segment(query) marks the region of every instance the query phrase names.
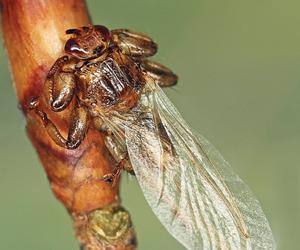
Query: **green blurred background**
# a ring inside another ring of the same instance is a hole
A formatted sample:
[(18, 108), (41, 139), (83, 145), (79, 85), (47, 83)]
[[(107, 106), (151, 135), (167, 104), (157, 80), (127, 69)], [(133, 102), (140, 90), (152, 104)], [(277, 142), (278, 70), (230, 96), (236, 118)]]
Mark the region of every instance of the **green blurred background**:
[[(184, 1), (160, 0), (100, 1), (92, 0), (88, 3), (94, 23), (104, 24), (111, 28), (124, 27), (150, 34), (159, 44), (160, 49), (156, 59), (172, 68), (180, 77), (179, 85), (166, 92), (191, 125), (210, 140), (221, 152), (237, 172), (257, 195), (270, 222), (279, 249), (298, 249), (300, 214), (300, 181), (299, 161), (300, 150), (300, 28), (299, 1), (261, 0), (244, 1), (238, 0), (204, 0)], [(25, 122), (17, 107), (4, 49), (0, 48), (1, 61), (0, 70), (0, 204), (0, 250), (53, 250), (78, 249), (77, 243), (74, 239), (71, 222), (64, 208), (56, 200), (49, 189), (48, 182), (35, 153), (25, 134), (24, 128)], [(122, 197), (126, 208), (130, 210), (138, 234), (139, 248), (143, 250), (158, 249), (184, 249), (162, 227), (147, 205), (136, 181), (124, 175), (122, 186)]]

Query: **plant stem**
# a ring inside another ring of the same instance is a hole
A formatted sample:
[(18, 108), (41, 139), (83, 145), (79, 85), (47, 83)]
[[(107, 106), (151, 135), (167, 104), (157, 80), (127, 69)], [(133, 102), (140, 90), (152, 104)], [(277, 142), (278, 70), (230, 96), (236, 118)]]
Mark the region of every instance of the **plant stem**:
[[(112, 171), (112, 167), (115, 163), (105, 148), (102, 135), (91, 127), (88, 132), (85, 140), (79, 148), (74, 150), (67, 150), (59, 147), (50, 139), (36, 114), (28, 109), (28, 105), (32, 97), (37, 97), (41, 94), (46, 74), (53, 63), (63, 52), (63, 47), (66, 40), (65, 29), (79, 27), (91, 23), (84, 0), (38, 0), (34, 1), (22, 0), (1, 0), (1, 6), (3, 35), (12, 71), (17, 96), (22, 110), (26, 118), (27, 123), (26, 127), (28, 135), (36, 150), (46, 172), (53, 192), (73, 217), (77, 237), (84, 249), (135, 249), (136, 241), (129, 214), (120, 206), (119, 191), (119, 183), (113, 187), (99, 180), (102, 176)], [(51, 119), (63, 133), (67, 132), (70, 113), (72, 105), (65, 111), (58, 113), (52, 112), (45, 104), (43, 108)]]

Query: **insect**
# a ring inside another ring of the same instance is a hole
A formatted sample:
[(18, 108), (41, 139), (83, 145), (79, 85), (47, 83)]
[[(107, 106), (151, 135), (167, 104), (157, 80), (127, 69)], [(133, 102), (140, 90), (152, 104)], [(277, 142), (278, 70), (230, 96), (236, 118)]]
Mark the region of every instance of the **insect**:
[(105, 145), (118, 163), (113, 172), (103, 177), (103, 181), (114, 182), (119, 175), (122, 169), (134, 173), (150, 206), (167, 230), (188, 249), (274, 249), (275, 247), (270, 227), (259, 203), (249, 189), (233, 171), (219, 153), (207, 140), (193, 132), (164, 93), (160, 87), (173, 86), (177, 81), (177, 76), (170, 70), (164, 66), (148, 59), (157, 52), (157, 45), (146, 35), (124, 29), (109, 30), (101, 24), (66, 30), (66, 34), (70, 36), (65, 45), (65, 54), (56, 61), (48, 73), (43, 94), (46, 98), (53, 112), (61, 112), (75, 99), (76, 104), (70, 123), (68, 137), (64, 138), (34, 98), (30, 107), (36, 111), (49, 135), (58, 145), (71, 150), (79, 146), (84, 139), (89, 127), (94, 126), (105, 135)]

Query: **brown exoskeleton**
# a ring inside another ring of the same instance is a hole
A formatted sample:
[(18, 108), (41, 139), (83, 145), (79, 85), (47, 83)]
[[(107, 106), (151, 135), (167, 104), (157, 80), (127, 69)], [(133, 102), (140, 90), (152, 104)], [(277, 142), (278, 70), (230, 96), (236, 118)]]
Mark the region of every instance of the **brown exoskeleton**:
[(230, 168), (228, 164), (213, 146), (205, 139), (199, 135), (195, 135), (159, 86), (172, 86), (178, 81), (176, 75), (163, 66), (146, 59), (156, 53), (157, 46), (148, 36), (122, 29), (110, 31), (102, 26), (95, 25), (66, 31), (72, 36), (65, 44), (66, 55), (56, 61), (49, 72), (45, 84), (44, 94), (54, 113), (64, 110), (72, 100), (76, 103), (67, 139), (63, 137), (41, 108), (35, 98), (31, 103), (31, 107), (39, 115), (50, 137), (59, 145), (68, 149), (75, 149), (84, 140), (87, 130), (92, 124), (101, 131), (105, 132), (105, 143), (112, 155), (119, 164), (113, 172), (103, 177), (105, 181), (114, 181), (122, 169), (133, 171), (146, 198), (153, 211), (170, 233), (188, 249), (275, 249), (271, 230), (259, 203), (249, 189)]
[[(103, 115), (109, 117), (111, 112), (118, 111), (125, 112), (133, 108), (138, 102), (145, 83), (149, 77), (153, 79), (161, 86), (171, 86), (177, 83), (177, 76), (167, 68), (146, 58), (154, 55), (157, 51), (157, 45), (147, 36), (143, 34), (134, 32), (124, 29), (118, 29), (110, 31), (105, 27), (100, 25), (93, 25), (75, 29), (70, 29), (65, 32), (72, 37), (67, 40), (64, 48), (66, 55), (58, 58), (48, 73), (45, 83), (44, 93), (49, 104), (53, 112), (59, 112), (65, 109), (75, 97), (76, 99), (76, 107), (73, 112), (67, 139), (63, 137), (56, 127), (43, 110), (39, 109), (37, 102), (32, 102), (32, 107), (40, 117), (50, 137), (60, 146), (69, 149), (76, 149), (84, 139), (91, 122), (97, 126), (99, 130), (107, 130), (101, 121)], [(112, 181), (111, 176), (119, 175), (120, 171), (123, 167), (126, 156), (120, 162), (113, 175), (109, 175), (105, 180)]]

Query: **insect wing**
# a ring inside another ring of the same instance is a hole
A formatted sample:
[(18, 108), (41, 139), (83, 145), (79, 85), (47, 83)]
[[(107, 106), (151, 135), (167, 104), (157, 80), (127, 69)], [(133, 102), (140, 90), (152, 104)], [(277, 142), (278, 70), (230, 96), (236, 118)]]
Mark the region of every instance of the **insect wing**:
[(156, 215), (169, 232), (188, 249), (275, 249), (273, 237), (268, 223), (259, 203), (250, 190), (232, 170), (228, 164), (213, 146), (201, 136), (194, 137), (188, 125), (182, 118), (176, 109), (163, 92), (158, 86), (152, 87), (148, 84), (149, 91), (142, 98), (138, 116), (135, 122), (125, 129), (126, 143), (129, 157), (139, 183), (150, 206)]

